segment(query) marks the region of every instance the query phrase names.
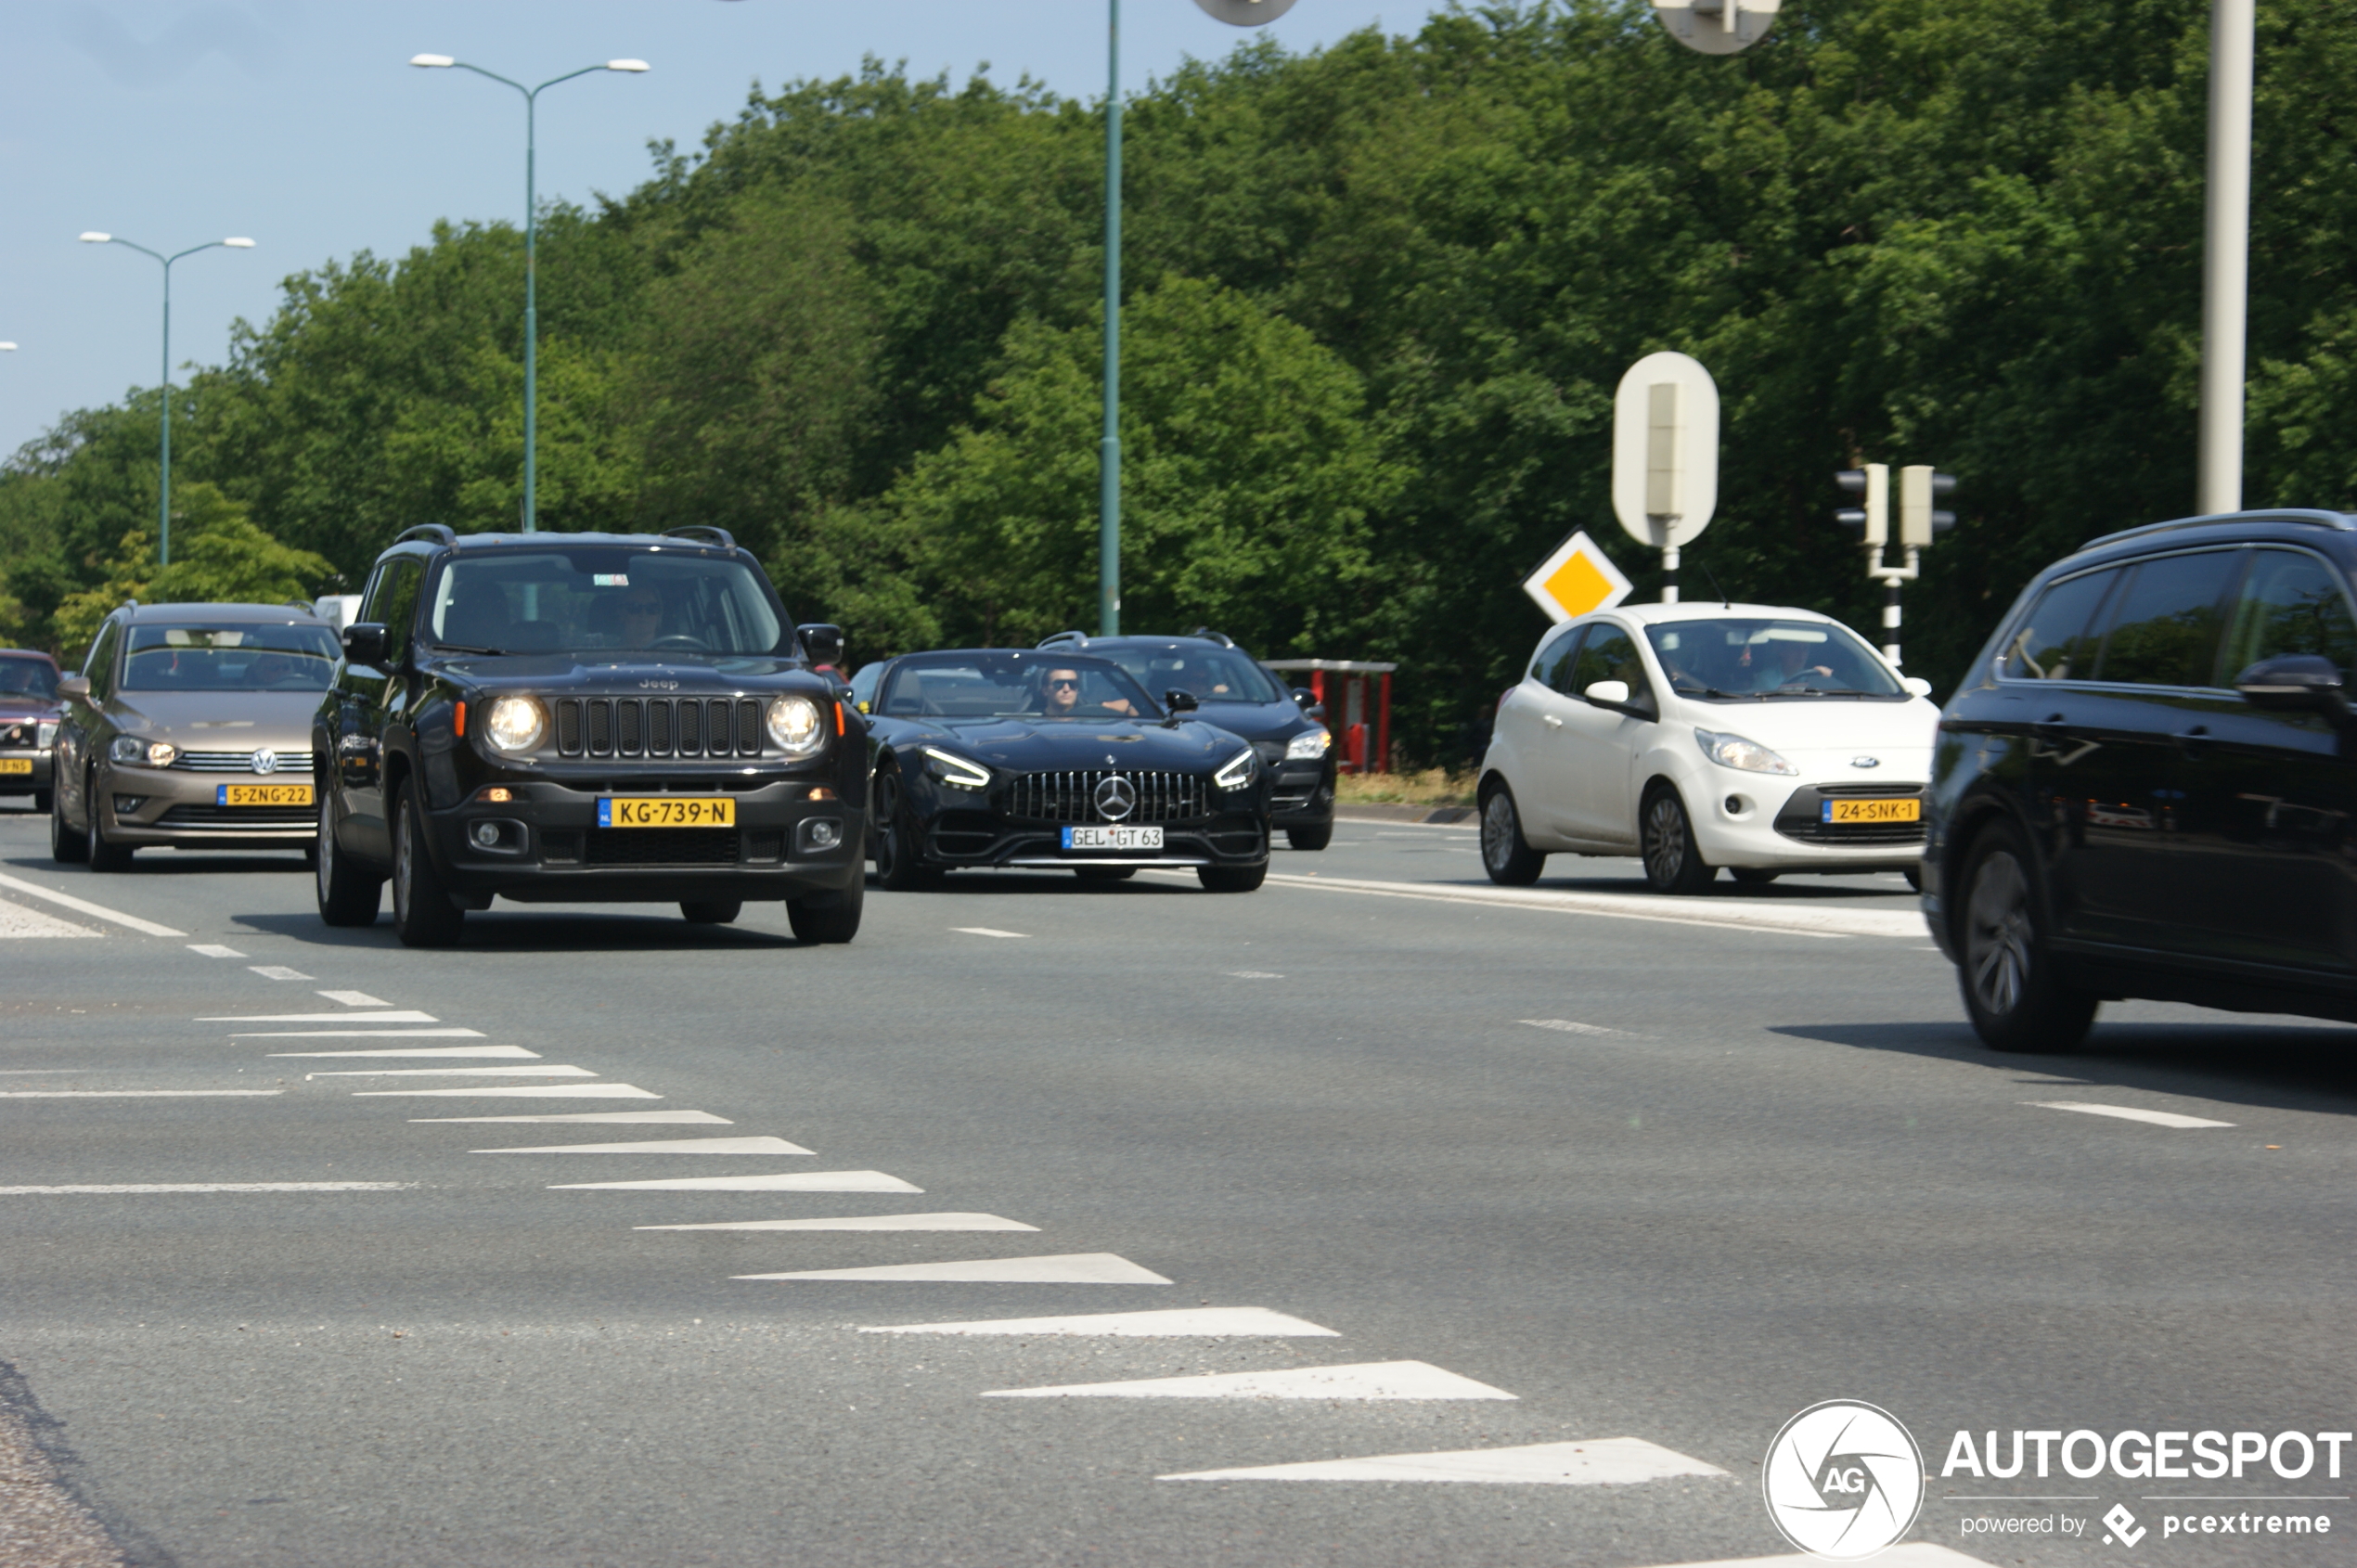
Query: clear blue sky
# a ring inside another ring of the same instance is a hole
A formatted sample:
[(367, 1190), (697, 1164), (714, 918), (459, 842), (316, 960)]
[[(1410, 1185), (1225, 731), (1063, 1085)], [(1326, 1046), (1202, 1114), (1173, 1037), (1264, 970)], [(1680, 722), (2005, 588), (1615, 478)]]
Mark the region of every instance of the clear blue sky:
[[(75, 242), (83, 230), (109, 231), (167, 253), (215, 238), (252, 236), (256, 251), (208, 251), (174, 267), (174, 364), (220, 362), (233, 318), (266, 319), (283, 276), (362, 250), (395, 255), (424, 240), (436, 218), (517, 220), (522, 206), (522, 104), (512, 91), (467, 73), (408, 69), (412, 54), (446, 53), (530, 83), (611, 58), (644, 58), (655, 69), (644, 77), (599, 73), (554, 88), (540, 100), (540, 193), (577, 200), (632, 188), (646, 176), (650, 137), (695, 147), (711, 122), (734, 117), (751, 85), (852, 71), (866, 54), (961, 79), (985, 61), (1003, 83), (1027, 72), (1066, 96), (1099, 97), (1105, 85), (1104, 0), (6, 0), (0, 12), (7, 85), (0, 94), (0, 168), (7, 218), (0, 226), (0, 338), (20, 347), (0, 356), (0, 456), (14, 451), (70, 409), (107, 403), (156, 379), (160, 362), (160, 268), (134, 251)], [(1124, 82), (1132, 89), (1188, 57), (1218, 58), (1247, 34), (1205, 17), (1191, 0), (1125, 0)], [(1305, 52), (1370, 24), (1412, 32), (1438, 0), (1301, 0), (1267, 32)]]

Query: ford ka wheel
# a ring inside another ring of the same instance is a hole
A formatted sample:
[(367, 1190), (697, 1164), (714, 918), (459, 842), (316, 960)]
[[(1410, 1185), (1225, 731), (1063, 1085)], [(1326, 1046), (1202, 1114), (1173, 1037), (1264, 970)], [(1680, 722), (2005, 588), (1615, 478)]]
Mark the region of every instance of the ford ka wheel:
[(1993, 1049), (2013, 1052), (2054, 1052), (2070, 1050), (2085, 1037), (2097, 1009), (2099, 999), (2061, 981), (2038, 930), (2038, 904), (2027, 844), (2009, 824), (1996, 823), (1986, 829), (1972, 847), (1961, 883), (1967, 891), (1962, 916), (1960, 982), (1966, 1008), (1977, 1033)]
[(1529, 848), (1524, 839), (1514, 801), (1508, 787), (1499, 783), (1484, 803), (1481, 816), (1480, 846), (1485, 870), (1492, 881), (1506, 886), (1527, 886), (1539, 880), (1546, 856)]
[(318, 836), (313, 850), (316, 904), (323, 923), (332, 927), (364, 927), (373, 924), (381, 906), (382, 878), (369, 875), (340, 850), (333, 834), (330, 799), (326, 786), (316, 786), (318, 802)]
[(1705, 862), (1697, 847), (1682, 801), (1674, 788), (1663, 785), (1645, 799), (1641, 819), (1641, 853), (1648, 882), (1656, 892), (1679, 896), (1699, 893), (1715, 879), (1717, 869)]

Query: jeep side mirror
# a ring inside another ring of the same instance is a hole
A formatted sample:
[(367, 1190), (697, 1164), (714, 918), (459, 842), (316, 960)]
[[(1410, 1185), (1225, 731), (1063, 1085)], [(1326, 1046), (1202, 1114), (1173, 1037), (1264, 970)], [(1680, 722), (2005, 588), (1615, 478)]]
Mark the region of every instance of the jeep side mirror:
[(2254, 708), (2269, 712), (2320, 713), (2338, 726), (2351, 723), (2351, 715), (2341, 671), (2329, 660), (2315, 654), (2281, 655), (2251, 665), (2235, 677), (2235, 688)]
[(60, 677), (57, 684), (57, 694), (61, 700), (86, 700), (90, 694), (90, 684), (87, 678), (79, 675), (68, 675)]
[(382, 666), (388, 652), (385, 625), (376, 623), (356, 623), (342, 629), (341, 638), (346, 660), (350, 663), (372, 667)]
[(809, 623), (797, 626), (796, 636), (809, 662), (814, 666), (841, 666), (845, 639), (840, 626), (831, 623)]

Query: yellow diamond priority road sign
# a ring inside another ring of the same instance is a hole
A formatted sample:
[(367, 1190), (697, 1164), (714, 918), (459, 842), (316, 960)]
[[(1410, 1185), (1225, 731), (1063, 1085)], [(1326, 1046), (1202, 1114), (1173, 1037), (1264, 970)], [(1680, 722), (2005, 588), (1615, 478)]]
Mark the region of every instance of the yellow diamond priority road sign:
[(1583, 530), (1571, 534), (1523, 584), (1524, 590), (1558, 624), (1621, 602), (1631, 591), (1630, 583)]

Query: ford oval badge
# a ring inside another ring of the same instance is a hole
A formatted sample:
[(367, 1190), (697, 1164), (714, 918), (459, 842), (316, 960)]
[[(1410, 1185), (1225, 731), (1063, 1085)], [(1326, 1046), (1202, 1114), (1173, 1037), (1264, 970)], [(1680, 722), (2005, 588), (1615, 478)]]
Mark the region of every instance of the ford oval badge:
[(1850, 764), (1854, 768), (1869, 769), (1880, 766), (1880, 758), (1869, 755), (1854, 756)]

